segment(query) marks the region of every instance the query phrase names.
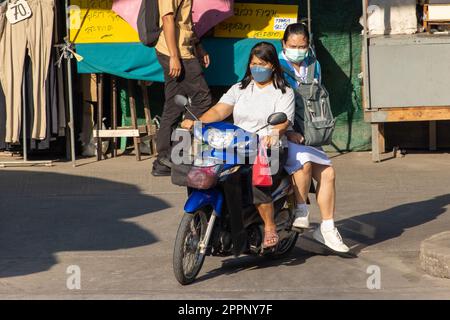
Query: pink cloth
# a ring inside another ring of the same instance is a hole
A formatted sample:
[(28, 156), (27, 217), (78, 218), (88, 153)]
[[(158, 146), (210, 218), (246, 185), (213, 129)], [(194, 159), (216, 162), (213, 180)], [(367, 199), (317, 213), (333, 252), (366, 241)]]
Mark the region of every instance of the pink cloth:
[(142, 0), (114, 0), (113, 3), (112, 10), (116, 13), (126, 21), (137, 31), (137, 20)]
[[(233, 16), (233, 6), (234, 0), (194, 0), (193, 5), (193, 17), (194, 27), (198, 37), (202, 36), (211, 29), (221, 22), (229, 17)], [(137, 18), (142, 0), (114, 0), (113, 3), (112, 10), (115, 12), (131, 25), (137, 31)]]
[(200, 37), (221, 22), (230, 17), (234, 14), (233, 10), (233, 6), (234, 0), (194, 0), (193, 7), (193, 18), (194, 26), (197, 36)]

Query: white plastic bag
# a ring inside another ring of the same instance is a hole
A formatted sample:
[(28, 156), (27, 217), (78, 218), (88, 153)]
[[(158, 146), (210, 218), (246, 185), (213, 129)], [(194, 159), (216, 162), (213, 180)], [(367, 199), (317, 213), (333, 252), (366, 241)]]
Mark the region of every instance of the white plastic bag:
[[(97, 144), (98, 146), (97, 138), (94, 138), (94, 134), (93, 134), (97, 129), (97, 124), (92, 128), (90, 136), (89, 143), (86, 144), (82, 142), (82, 156), (90, 157), (95, 156), (97, 156)], [(103, 140), (102, 143), (102, 155), (105, 155), (108, 150), (109, 146), (109, 141), (107, 140)], [(103, 122), (107, 119), (103, 117), (102, 126), (102, 130), (107, 130), (106, 126)]]

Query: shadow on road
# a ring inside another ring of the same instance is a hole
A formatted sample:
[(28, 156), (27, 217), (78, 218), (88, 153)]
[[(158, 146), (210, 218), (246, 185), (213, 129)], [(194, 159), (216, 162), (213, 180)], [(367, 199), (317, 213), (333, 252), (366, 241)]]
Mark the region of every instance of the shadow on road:
[[(351, 251), (354, 256), (341, 256), (344, 258), (355, 258), (364, 248), (392, 239), (399, 237), (408, 229), (416, 227), (431, 221), (437, 218), (446, 211), (446, 207), (450, 204), (450, 194), (446, 194), (428, 200), (400, 205), (383, 211), (373, 212), (338, 221), (337, 226), (346, 243), (351, 247)], [(332, 255), (333, 253), (328, 250), (323, 246), (312, 239), (312, 230), (302, 235), (297, 242), (297, 246), (289, 256), (279, 260), (270, 260), (264, 257), (246, 256), (235, 258), (226, 258), (222, 263), (222, 267), (209, 271), (204, 275), (199, 277), (196, 282), (202, 282), (223, 275), (228, 275), (247, 270), (254, 270), (275, 267), (281, 265), (293, 266), (302, 264), (309, 258), (316, 255)], [(443, 231), (447, 229), (444, 225)], [(313, 225), (314, 228), (319, 225)]]
[[(399, 237), (407, 230), (424, 224), (436, 219), (447, 210), (446, 208), (450, 203), (450, 194), (446, 194), (427, 200), (400, 205), (383, 211), (373, 212), (347, 219), (339, 221), (337, 225), (343, 237), (352, 247), (352, 251), (357, 254), (367, 247), (392, 239)], [(444, 225), (442, 231), (448, 229)]]
[(159, 211), (170, 207), (167, 203), (155, 197), (142, 194), (138, 188), (132, 185), (93, 178), (51, 173), (19, 171), (0, 171), (0, 278), (26, 275), (48, 270), (58, 262), (54, 254), (59, 252), (82, 251), (108, 251), (138, 247), (152, 244), (158, 241), (151, 233), (132, 222), (125, 220)]

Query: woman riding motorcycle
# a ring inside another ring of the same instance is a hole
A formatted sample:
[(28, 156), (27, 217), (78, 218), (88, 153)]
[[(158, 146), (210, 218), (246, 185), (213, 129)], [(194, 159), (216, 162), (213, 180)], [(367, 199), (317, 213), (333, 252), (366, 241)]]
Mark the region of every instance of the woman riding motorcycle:
[[(288, 119), (285, 123), (275, 126), (270, 130), (258, 131), (259, 135), (263, 144), (267, 147), (275, 146), (276, 143), (281, 143), (277, 172), (272, 175), (273, 185), (280, 179), (287, 154), (287, 139), (283, 136), (293, 123), (295, 108), (294, 92), (285, 82), (276, 49), (271, 43), (262, 42), (255, 45), (251, 51), (246, 73), (243, 80), (233, 86), (221, 99), (216, 105), (198, 119), (204, 123), (220, 122), (233, 115), (235, 125), (249, 132), (255, 132), (260, 128), (266, 125), (268, 116), (276, 112), (284, 112)], [(253, 201), (264, 223), (264, 233), (263, 248), (270, 248), (276, 246), (279, 240), (274, 219), (274, 211), (271, 192), (272, 187), (265, 187), (253, 186)], [(181, 125), (184, 129), (191, 129), (195, 123), (191, 120), (184, 120)]]

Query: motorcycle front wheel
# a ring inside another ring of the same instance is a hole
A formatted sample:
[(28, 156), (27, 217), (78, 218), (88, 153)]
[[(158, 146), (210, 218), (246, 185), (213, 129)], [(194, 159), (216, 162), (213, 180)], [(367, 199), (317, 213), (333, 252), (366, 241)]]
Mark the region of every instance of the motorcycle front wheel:
[(180, 284), (185, 285), (192, 283), (195, 279), (200, 271), (206, 255), (200, 253), (200, 242), (204, 239), (208, 223), (208, 217), (205, 210), (201, 209), (192, 214), (185, 214), (181, 221), (178, 229), (174, 247), (173, 260), (173, 268), (176, 279)]

